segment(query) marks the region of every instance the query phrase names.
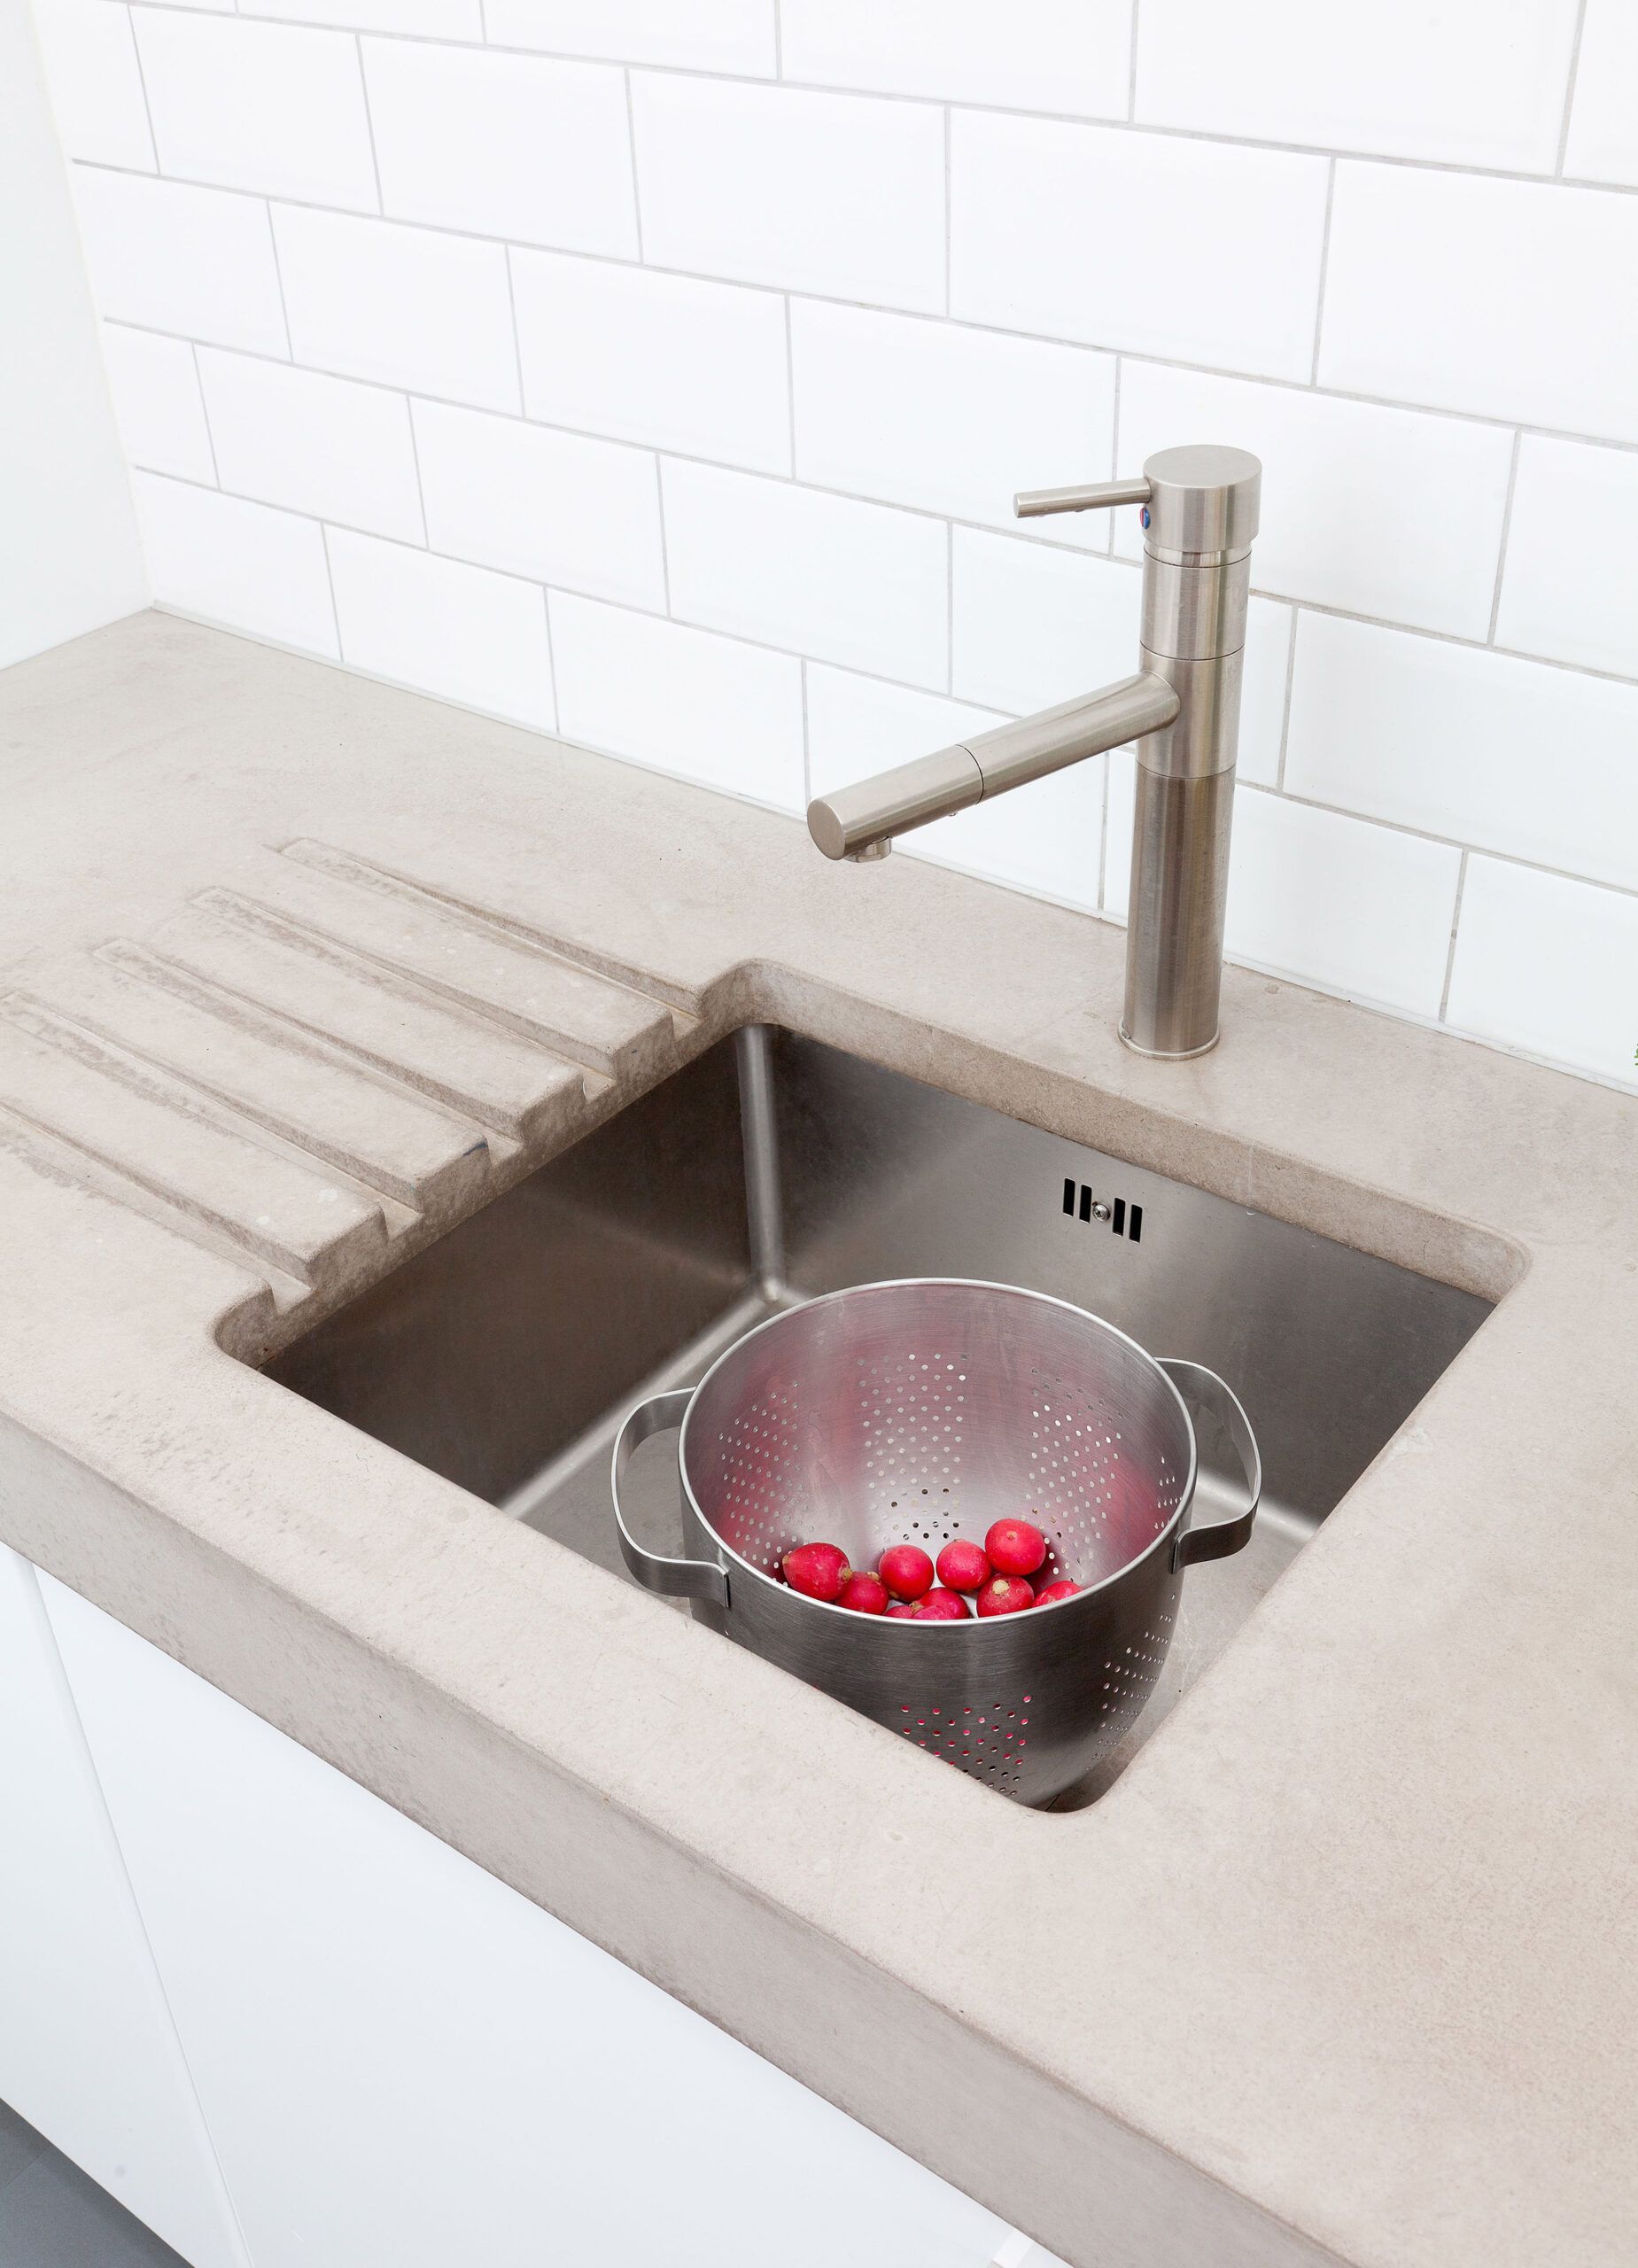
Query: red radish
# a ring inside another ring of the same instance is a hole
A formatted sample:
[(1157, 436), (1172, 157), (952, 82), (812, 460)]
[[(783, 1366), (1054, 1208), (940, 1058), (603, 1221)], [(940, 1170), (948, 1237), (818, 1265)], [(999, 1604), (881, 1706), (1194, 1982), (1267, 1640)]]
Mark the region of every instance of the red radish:
[(1022, 1577), (998, 1575), (978, 1594), (977, 1612), (982, 1619), (1024, 1611), (1034, 1604), (1034, 1591), (1029, 1582)]
[(932, 1585), (934, 1575), (933, 1561), (922, 1549), (908, 1543), (892, 1546), (881, 1553), (879, 1562), (880, 1578), (896, 1600), (911, 1603), (921, 1597)]
[(854, 1571), (850, 1573), (841, 1590), (837, 1603), (842, 1607), (857, 1612), (871, 1615), (881, 1615), (889, 1604), (888, 1588), (878, 1576), (861, 1571)]
[(1003, 1518), (990, 1527), (984, 1545), (996, 1573), (1008, 1576), (1031, 1576), (1043, 1565), (1046, 1554), (1046, 1541), (1039, 1529), (1029, 1521), (1020, 1518)]
[(785, 1557), (781, 1566), (789, 1587), (803, 1595), (824, 1603), (836, 1603), (851, 1572), (844, 1554), (835, 1546), (822, 1542), (808, 1542), (794, 1548)]
[(936, 1568), (940, 1583), (955, 1591), (970, 1592), (978, 1591), (989, 1579), (991, 1572), (990, 1564), (985, 1554), (977, 1545), (961, 1538), (946, 1544), (938, 1555)]
[(957, 1593), (946, 1588), (936, 1588), (928, 1592), (915, 1606), (916, 1619), (949, 1622), (967, 1619), (969, 1610), (965, 1600)]
[(889, 1605), (885, 1611), (885, 1619), (914, 1619), (918, 1612), (918, 1603), (899, 1602)]
[(1037, 1593), (1035, 1603), (1038, 1606), (1049, 1605), (1079, 1594), (1081, 1587), (1072, 1581), (1065, 1579), (1057, 1581), (1044, 1587)]

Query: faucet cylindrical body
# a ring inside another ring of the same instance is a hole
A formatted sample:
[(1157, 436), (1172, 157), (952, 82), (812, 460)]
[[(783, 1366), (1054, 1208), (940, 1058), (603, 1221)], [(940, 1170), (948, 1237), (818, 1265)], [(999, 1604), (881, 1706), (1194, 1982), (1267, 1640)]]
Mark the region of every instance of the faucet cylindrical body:
[(1221, 967), (1252, 536), (1257, 525), (1261, 467), (1247, 454), (1222, 447), (1163, 451), (1145, 467), (1152, 494), (1146, 509), (1141, 662), (1145, 672), (1170, 683), (1179, 697), (1176, 718), (1136, 743), (1136, 786), (1122, 1040), (1141, 1053), (1176, 1059), (1203, 1053), (1217, 1040)]

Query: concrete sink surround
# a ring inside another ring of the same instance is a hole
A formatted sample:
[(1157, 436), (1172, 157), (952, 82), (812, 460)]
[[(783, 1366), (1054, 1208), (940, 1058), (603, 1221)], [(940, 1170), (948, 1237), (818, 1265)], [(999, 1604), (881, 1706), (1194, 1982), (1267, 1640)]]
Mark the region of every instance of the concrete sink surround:
[[(1630, 1894), (1638, 1781), (1638, 1561), (1631, 1480), (1638, 1440), (1638, 1106), (1629, 1098), (1237, 969), (1226, 973), (1223, 1048), (1187, 1066), (1144, 1063), (1119, 1047), (1120, 931), (907, 859), (874, 871), (827, 866), (796, 823), (219, 633), (148, 614), (59, 649), (0, 678), (0, 780), (10, 822), (0, 934), (0, 1177), (8, 1295), (0, 1312), (0, 1538), (1082, 2268), (1255, 2268), (1339, 2260), (1362, 2268), (1616, 2268), (1638, 2232), (1638, 1906)], [(739, 1023), (786, 1027), (1499, 1302), (1463, 1352), (1101, 1804), (1044, 1820), (1006, 1805), (287, 1391), (251, 1366)]]

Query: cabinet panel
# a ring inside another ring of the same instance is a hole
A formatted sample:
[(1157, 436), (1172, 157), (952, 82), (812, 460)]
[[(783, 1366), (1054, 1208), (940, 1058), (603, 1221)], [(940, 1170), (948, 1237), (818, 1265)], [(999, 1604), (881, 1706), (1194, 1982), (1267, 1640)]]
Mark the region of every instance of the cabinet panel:
[(74, 1595), (48, 1585), (51, 1618), (186, 2050), (257, 2268), (446, 2268), (457, 2260), (514, 2268), (986, 2268), (1010, 2234), (995, 2217)]
[(243, 2268), (243, 2258), (215, 2164), (68, 1689), (32, 1565), (0, 1546), (0, 2096), (197, 2268)]

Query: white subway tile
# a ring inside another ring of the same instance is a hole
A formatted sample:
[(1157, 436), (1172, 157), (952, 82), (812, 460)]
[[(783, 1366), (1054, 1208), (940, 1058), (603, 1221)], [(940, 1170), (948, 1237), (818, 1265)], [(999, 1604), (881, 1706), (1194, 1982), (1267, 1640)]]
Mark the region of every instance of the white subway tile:
[(1454, 1027), (1625, 1084), (1638, 1085), (1638, 995), (1632, 976), (1638, 965), (1638, 897), (1476, 856), (1470, 858), (1463, 894), (1446, 1021)]
[(1230, 956), (1356, 998), (1432, 1018), (1438, 1014), (1447, 964), (1461, 858), (1455, 849), (1246, 788), (1236, 795), (1224, 946)]
[(1277, 781), (1295, 610), (1262, 597), (1253, 597), (1249, 602), (1242, 676), (1241, 705), (1238, 748), (1238, 768), (1239, 778), (1271, 786)]
[(947, 530), (938, 522), (739, 473), (671, 459), (662, 468), (672, 611), (681, 617), (915, 684), (943, 687), (948, 663)]
[(488, 36), (496, 44), (766, 77), (776, 71), (775, 0), (688, 0), (685, 7), (674, 0), (487, 0)]
[(268, 211), (260, 202), (231, 193), (77, 167), (74, 189), (97, 305), (102, 316), (280, 356), (288, 351)]
[(1611, 438), (1638, 439), (1638, 391), (1631, 377), (1638, 355), (1638, 293), (1619, 286), (1638, 270), (1638, 199), (1614, 192), (1345, 161), (1337, 170), (1319, 377), (1329, 385)]
[(206, 349), (200, 351), (200, 372), (221, 485), (241, 495), (417, 543), (423, 540), (408, 405), (401, 394), (273, 362)]
[(397, 217), (602, 254), (635, 257), (638, 244), (624, 74), (608, 66), (410, 42), (369, 40), (363, 49), (385, 211)]
[[(796, 471), (805, 480), (972, 520), (1013, 525), (1013, 498), (1018, 489), (1060, 485), (1081, 470), (1107, 466), (1113, 437), (1114, 360), (1088, 351), (821, 301), (795, 301), (790, 307)], [(1107, 526), (1091, 515), (1053, 522), (1051, 533), (1102, 549)]]
[(555, 717), (543, 591), (536, 585), (370, 537), (332, 529), (327, 534), (344, 660), (426, 693), (548, 731)]
[[(1135, 361), (1122, 369), (1121, 468), (1136, 473), (1150, 454), (1177, 443), (1213, 439), (1250, 449), (1263, 462), (1262, 519), (1251, 559), (1257, 588), (1481, 640), (1488, 633), (1513, 438), (1502, 428)], [(1135, 513), (1116, 514), (1116, 549), (1137, 558), (1142, 539)]]
[(1112, 118), (1125, 117), (1128, 101), (1131, 11), (1126, 0), (1011, 0), (1004, 9), (989, 0), (782, 0), (783, 66), (786, 78), (990, 105)]
[(157, 602), (210, 621), (331, 658), (338, 650), (321, 529), (311, 520), (139, 471), (132, 478), (142, 539)]
[(35, 15), (52, 102), (65, 152), (71, 158), (152, 172), (156, 164), (128, 10), (105, 0), (36, 0)]
[(1529, 435), (1522, 437), (1496, 633), (1497, 643), (1591, 667), (1638, 674), (1638, 454)]
[(296, 359), (347, 374), (493, 408), (519, 408), (516, 354), (504, 247), (456, 236), (284, 206), (273, 215)]
[(789, 394), (784, 302), (771, 292), (553, 253), (517, 250), (511, 256), (525, 401), (530, 416), (766, 471), (790, 471)]
[(1137, 763), (1130, 748), (1114, 750), (1107, 758), (1108, 780), (1105, 820), (1104, 877), (1101, 908), (1106, 917), (1124, 924), (1128, 919)]
[[(1090, 909), (1097, 905), (1102, 822), (1103, 764), (1093, 759), (907, 835), (896, 846), (900, 851)], [(994, 727), (1004, 720), (992, 711), (812, 663), (807, 672), (810, 793), (816, 795)]]
[(1588, 0), (1564, 170), (1572, 176), (1626, 184), (1638, 184), (1638, 15), (1630, 0)]
[(386, 31), (422, 37), (479, 41), (483, 40), (482, 0), (256, 0), (255, 14), (307, 23), (330, 25), (366, 31)]
[(555, 590), (549, 599), (558, 691), (563, 735), (699, 782), (795, 812), (804, 807), (801, 666), (796, 658)]
[(1299, 628), (1285, 786), (1303, 796), (1595, 878), (1638, 887), (1638, 687), (1552, 666), (1332, 617), (1304, 615)]
[(115, 325), (104, 325), (102, 336), (114, 410), (128, 459), (132, 465), (213, 485), (216, 478), (192, 346), (188, 343)]
[(942, 310), (945, 296), (944, 122), (933, 106), (640, 72), (632, 80), (645, 255), (653, 263), (827, 295), (923, 310)]
[(657, 470), (648, 452), (526, 424), (514, 419), (417, 401), (415, 422), (430, 544), (435, 549), (530, 578), (664, 611), (665, 601)]
[(136, 10), (138, 45), (160, 162), (166, 171), (220, 184), (369, 211), (377, 207), (369, 135), (355, 43), (342, 34), (168, 11)]
[(979, 322), (1235, 369), (1307, 378), (1313, 353), (1327, 178), (1325, 159), (1110, 128), (958, 111), (951, 124), (951, 313)]
[(1139, 120), (1275, 141), (1510, 169), (1554, 170), (1577, 12), (1577, 0), (1450, 0), (1435, 8), (1424, 0), (1374, 0), (1370, 7), (1316, 7), (1311, 0), (1242, 0), (1227, 9), (1216, 0), (1145, 0), (1139, 17), (1136, 115)]
[(959, 528), (953, 532), (953, 690), (960, 697), (1019, 716), (1131, 674), (1137, 665), (1140, 618), (1140, 577), (1127, 565), (1075, 555), (1027, 541)]

